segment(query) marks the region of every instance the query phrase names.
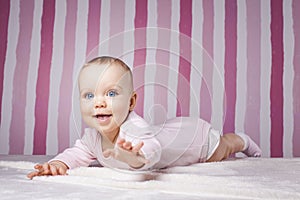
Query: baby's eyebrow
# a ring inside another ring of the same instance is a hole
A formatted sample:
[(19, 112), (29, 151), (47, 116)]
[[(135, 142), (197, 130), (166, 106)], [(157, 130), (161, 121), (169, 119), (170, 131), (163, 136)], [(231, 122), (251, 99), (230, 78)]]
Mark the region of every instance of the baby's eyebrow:
[(112, 88), (113, 89), (117, 89), (122, 90), (123, 88), (123, 87), (117, 84), (113, 84), (115, 85), (110, 85), (106, 88), (111, 89)]
[(84, 88), (80, 90), (80, 94), (88, 92), (89, 92), (93, 91), (89, 88)]

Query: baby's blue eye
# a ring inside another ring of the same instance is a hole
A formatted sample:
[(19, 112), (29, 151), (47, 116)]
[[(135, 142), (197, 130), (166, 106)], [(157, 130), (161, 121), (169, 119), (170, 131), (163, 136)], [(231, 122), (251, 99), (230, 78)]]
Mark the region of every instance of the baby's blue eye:
[(112, 97), (116, 96), (117, 94), (117, 92), (112, 90), (110, 91), (108, 91), (107, 96)]
[(94, 94), (92, 93), (87, 93), (85, 96), (86, 99), (90, 99), (94, 98)]

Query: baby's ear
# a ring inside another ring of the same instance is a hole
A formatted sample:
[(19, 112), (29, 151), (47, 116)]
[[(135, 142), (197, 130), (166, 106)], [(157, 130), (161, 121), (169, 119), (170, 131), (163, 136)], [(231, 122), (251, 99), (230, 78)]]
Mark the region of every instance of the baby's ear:
[(130, 106), (129, 110), (132, 111), (133, 111), (136, 104), (137, 98), (137, 93), (135, 92), (134, 91), (130, 100)]

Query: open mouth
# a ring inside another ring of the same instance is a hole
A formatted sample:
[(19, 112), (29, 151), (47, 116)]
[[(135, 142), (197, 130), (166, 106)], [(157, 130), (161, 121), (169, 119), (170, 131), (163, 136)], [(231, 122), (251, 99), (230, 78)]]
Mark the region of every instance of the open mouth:
[(96, 114), (98, 115), (94, 115), (94, 117), (100, 120), (105, 120), (109, 119), (112, 115), (113, 114)]

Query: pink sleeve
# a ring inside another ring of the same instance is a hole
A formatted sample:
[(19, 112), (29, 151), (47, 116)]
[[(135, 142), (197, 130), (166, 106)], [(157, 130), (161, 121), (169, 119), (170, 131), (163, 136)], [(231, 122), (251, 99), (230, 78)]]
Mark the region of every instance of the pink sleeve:
[(94, 142), (89, 140), (92, 137), (88, 137), (86, 133), (82, 139), (76, 140), (74, 147), (66, 149), (65, 151), (57, 155), (56, 157), (49, 161), (50, 162), (56, 160), (60, 161), (66, 164), (69, 168), (69, 169), (73, 169), (82, 166), (89, 166), (89, 164), (95, 160), (96, 160), (96, 158), (93, 153), (88, 147), (86, 143), (90, 142)]
[(146, 159), (150, 162), (146, 164), (142, 167), (137, 170), (144, 170), (151, 169), (160, 159), (162, 150), (159, 141), (155, 138), (154, 131), (144, 119), (139, 116), (134, 112), (131, 112), (125, 123), (123, 123), (120, 129), (120, 132), (119, 137), (132, 142), (133, 146), (134, 145), (138, 144), (142, 140), (144, 144), (141, 150)]
[(159, 162), (161, 155), (161, 151), (162, 151), (160, 143), (153, 137), (151, 138), (141, 140), (144, 142), (144, 145), (141, 150), (146, 159), (150, 162), (146, 164), (141, 168), (138, 170), (146, 170), (152, 168), (155, 164)]

